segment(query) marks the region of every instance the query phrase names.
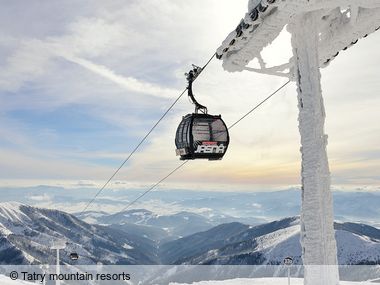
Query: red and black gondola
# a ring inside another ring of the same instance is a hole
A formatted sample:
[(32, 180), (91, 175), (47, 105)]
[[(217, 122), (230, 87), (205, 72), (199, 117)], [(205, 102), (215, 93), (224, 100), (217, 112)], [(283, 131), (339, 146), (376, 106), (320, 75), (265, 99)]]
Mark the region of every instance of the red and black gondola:
[(183, 160), (201, 159), (218, 160), (222, 159), (226, 152), (229, 144), (229, 136), (228, 129), (221, 117), (221, 115), (213, 115), (207, 114), (207, 108), (197, 102), (192, 91), (192, 83), (202, 70), (200, 67), (195, 66), (187, 75), (188, 85), (188, 95), (194, 104), (195, 106), (195, 113), (185, 115), (177, 128), (175, 141), (176, 149), (176, 154)]
[(78, 260), (79, 258), (79, 257), (78, 253), (74, 252), (73, 252), (71, 253), (70, 254), (70, 259), (74, 261)]

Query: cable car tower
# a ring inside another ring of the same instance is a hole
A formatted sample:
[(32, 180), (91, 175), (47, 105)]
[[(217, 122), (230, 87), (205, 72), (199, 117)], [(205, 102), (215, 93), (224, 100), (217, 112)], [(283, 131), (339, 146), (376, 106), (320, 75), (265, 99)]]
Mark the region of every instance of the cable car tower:
[[(339, 278), (337, 264), (337, 252), (333, 224), (333, 209), (332, 196), (330, 188), (330, 174), (326, 150), (327, 142), (327, 136), (324, 131), (325, 113), (320, 80), (321, 76), (320, 69), (328, 66), (339, 53), (351, 47), (361, 39), (378, 30), (380, 26), (380, 0), (249, 0), (248, 11), (235, 30), (229, 34), (216, 53), (217, 58), (222, 60), (224, 69), (231, 72), (247, 70), (265, 74), (287, 77), (297, 83), (299, 116), (299, 129), (301, 137), (302, 171), (301, 169), (302, 184), (301, 241), (303, 263), (305, 267), (305, 275), (304, 284), (311, 285), (334, 285), (339, 284)], [(293, 56), (287, 63), (277, 66), (267, 67), (261, 55), (262, 50), (276, 39), (286, 25), (292, 37)], [(260, 61), (260, 68), (247, 67), (250, 61), (256, 58)]]

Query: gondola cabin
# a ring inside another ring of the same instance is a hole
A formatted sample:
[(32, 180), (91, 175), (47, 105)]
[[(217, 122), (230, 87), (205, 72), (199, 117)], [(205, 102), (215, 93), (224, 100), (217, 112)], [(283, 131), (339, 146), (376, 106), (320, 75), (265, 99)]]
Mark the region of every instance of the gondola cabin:
[(78, 253), (74, 253), (76, 252), (70, 254), (70, 259), (75, 261), (79, 259), (79, 257)]
[(179, 155), (181, 160), (203, 159), (216, 160), (222, 159), (228, 148), (229, 140), (228, 130), (220, 115), (212, 115), (206, 114), (195, 113), (184, 116), (177, 129), (175, 142), (176, 148), (176, 154)]

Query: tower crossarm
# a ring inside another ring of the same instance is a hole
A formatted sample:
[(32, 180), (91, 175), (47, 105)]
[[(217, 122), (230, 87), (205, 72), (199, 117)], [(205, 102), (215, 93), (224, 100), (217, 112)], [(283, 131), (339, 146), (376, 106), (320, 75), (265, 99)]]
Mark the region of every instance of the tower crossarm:
[(361, 39), (380, 29), (380, 8), (363, 8), (359, 7), (354, 18), (350, 10), (341, 13), (339, 8), (336, 8), (340, 11), (332, 12), (329, 16), (322, 17), (321, 21), (327, 22), (323, 25), (320, 25), (324, 28), (320, 30), (321, 37), (319, 47), (320, 67), (325, 67), (341, 52), (353, 46)]
[(315, 0), (313, 4), (309, 5), (306, 11), (314, 11), (320, 9), (333, 9), (337, 7), (344, 7), (355, 6), (365, 8), (379, 8), (380, 6), (380, 0)]
[[(359, 40), (378, 30), (380, 26), (380, 0), (316, 0), (312, 1), (300, 0), (249, 0), (249, 10), (235, 30), (228, 35), (216, 52), (218, 58), (222, 60), (224, 69), (231, 72), (247, 70), (262, 73), (273, 75), (292, 77), (293, 63), (291, 59), (288, 64), (283, 64), (278, 67), (267, 68), (261, 64), (262, 60), (261, 55), (262, 50), (273, 42), (278, 36), (287, 24), (291, 22), (294, 17), (299, 14), (312, 11), (320, 11), (319, 27), (321, 36), (319, 42), (320, 67), (325, 67), (342, 51), (352, 46)], [(246, 67), (256, 57), (260, 63), (260, 68)], [(280, 71), (285, 65), (289, 72)]]

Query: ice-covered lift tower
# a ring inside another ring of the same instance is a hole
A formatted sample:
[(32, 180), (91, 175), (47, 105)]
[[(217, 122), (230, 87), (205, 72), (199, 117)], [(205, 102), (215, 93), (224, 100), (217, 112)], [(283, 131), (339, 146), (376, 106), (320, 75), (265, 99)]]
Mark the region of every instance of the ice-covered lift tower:
[[(320, 82), (320, 68), (326, 67), (341, 52), (352, 46), (359, 40), (380, 28), (380, 0), (250, 0), (248, 6), (249, 10), (238, 26), (226, 39), (217, 51), (217, 58), (222, 59), (224, 68), (230, 72), (247, 70), (261, 73), (286, 77), (297, 82), (298, 89), (299, 129), (301, 135), (302, 173), (302, 197), (301, 230), (302, 257), (305, 267), (305, 285), (334, 285), (339, 283), (337, 264), (337, 253), (333, 225), (333, 214), (332, 195), (330, 189), (330, 174), (326, 150), (327, 138), (324, 132), (325, 113)], [(260, 54), (262, 50), (272, 42), (280, 33), (286, 25), (292, 36), (293, 57), (286, 63), (279, 66), (267, 67)], [(256, 57), (261, 66), (257, 68), (246, 67)]]

